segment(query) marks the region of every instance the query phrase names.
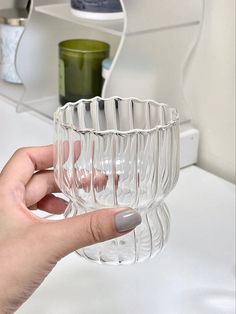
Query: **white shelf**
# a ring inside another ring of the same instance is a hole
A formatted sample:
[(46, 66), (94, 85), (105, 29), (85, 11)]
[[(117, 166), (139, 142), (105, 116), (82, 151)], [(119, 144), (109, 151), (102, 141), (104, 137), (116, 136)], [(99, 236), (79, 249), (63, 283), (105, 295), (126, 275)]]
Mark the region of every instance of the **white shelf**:
[(115, 35), (121, 36), (123, 32), (124, 21), (121, 19), (122, 20), (101, 21), (89, 20), (81, 18), (74, 16), (71, 12), (70, 5), (67, 3), (63, 4), (57, 4), (38, 6), (35, 7), (35, 11), (54, 17), (62, 19), (67, 21), (85, 26), (94, 29), (98, 30)]

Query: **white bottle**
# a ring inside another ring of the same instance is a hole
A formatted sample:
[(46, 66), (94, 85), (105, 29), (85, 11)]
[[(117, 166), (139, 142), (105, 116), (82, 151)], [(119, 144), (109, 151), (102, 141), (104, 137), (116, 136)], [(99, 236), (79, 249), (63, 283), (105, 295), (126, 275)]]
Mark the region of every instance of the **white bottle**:
[(24, 9), (7, 9), (0, 11), (0, 60), (1, 68), (0, 75), (2, 79), (8, 82), (12, 83), (21, 84), (21, 80), (17, 72), (15, 64), (17, 48), (21, 37), (23, 33), (27, 17), (27, 11)]

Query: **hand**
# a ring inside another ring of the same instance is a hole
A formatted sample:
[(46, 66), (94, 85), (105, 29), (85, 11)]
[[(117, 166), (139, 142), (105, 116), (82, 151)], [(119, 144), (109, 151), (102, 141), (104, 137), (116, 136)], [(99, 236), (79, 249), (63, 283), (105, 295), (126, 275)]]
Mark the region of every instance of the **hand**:
[(52, 145), (43, 147), (21, 148), (13, 155), (4, 168), (0, 176), (0, 314), (13, 313), (35, 290), (62, 257), (79, 248), (120, 236), (130, 231), (141, 222), (141, 216), (135, 211), (130, 209), (118, 208), (104, 209), (75, 217), (61, 220), (48, 220), (35, 216), (30, 209), (39, 208), (48, 212), (58, 214), (63, 213), (67, 205), (65, 201), (50, 193), (60, 192), (54, 180), (53, 170), (46, 170), (53, 165), (53, 147)]

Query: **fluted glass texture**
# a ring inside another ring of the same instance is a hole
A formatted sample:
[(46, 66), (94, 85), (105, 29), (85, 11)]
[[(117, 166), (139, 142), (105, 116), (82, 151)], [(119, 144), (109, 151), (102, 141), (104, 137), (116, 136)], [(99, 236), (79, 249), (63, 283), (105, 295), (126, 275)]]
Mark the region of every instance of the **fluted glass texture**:
[(164, 199), (176, 184), (179, 173), (179, 119), (176, 110), (164, 104), (148, 100), (114, 97), (106, 99), (97, 97), (87, 100), (82, 99), (75, 103), (69, 103), (57, 110), (54, 117), (55, 136), (54, 169), (56, 180), (61, 190), (71, 200), (64, 216), (69, 217), (104, 208), (119, 207), (129, 207), (138, 211), (142, 217), (142, 223), (133, 231), (116, 239), (97, 244), (78, 250), (78, 254), (86, 258), (101, 263), (116, 264), (130, 264), (148, 259), (160, 251), (168, 238), (169, 230), (169, 212)]

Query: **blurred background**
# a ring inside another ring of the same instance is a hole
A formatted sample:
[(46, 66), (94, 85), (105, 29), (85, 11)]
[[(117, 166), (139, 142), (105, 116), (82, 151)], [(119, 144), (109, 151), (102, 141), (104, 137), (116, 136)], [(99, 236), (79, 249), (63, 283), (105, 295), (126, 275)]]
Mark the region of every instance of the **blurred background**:
[[(179, 5), (174, 1), (170, 2), (171, 7), (160, 13), (170, 12), (165, 25), (161, 19), (153, 24), (142, 18), (140, 12), (140, 4), (131, 1), (127, 6), (128, 26), (121, 20), (108, 21), (105, 25), (95, 20), (81, 19), (77, 21), (75, 16), (69, 12), (69, 1), (35, 1), (17, 0), (13, 1), (1, 0), (0, 9), (19, 8), (28, 8), (29, 17), (26, 21), (23, 34), (16, 47), (15, 66), (23, 84), (8, 84), (0, 79), (0, 94), (18, 104), (18, 111), (33, 110), (50, 119), (58, 104), (58, 67), (58, 45), (60, 41), (72, 38), (86, 38), (102, 40), (110, 44), (110, 57), (114, 60), (110, 77), (106, 80), (102, 95), (107, 96), (117, 95), (150, 98), (176, 105), (181, 115), (183, 124), (190, 121), (192, 127), (199, 131), (200, 137), (197, 156), (193, 162), (216, 175), (235, 183), (235, 0), (222, 0), (188, 1), (189, 8), (184, 15), (185, 1)], [(158, 15), (158, 3), (151, 1), (143, 12), (149, 14), (151, 10), (147, 7), (154, 7)], [(173, 71), (180, 72), (171, 80)], [(177, 63), (181, 63), (181, 68), (176, 70)], [(171, 30), (165, 31), (166, 24)], [(126, 36), (129, 32), (137, 35)], [(171, 53), (165, 49), (174, 49)], [(201, 25), (194, 24), (197, 20)], [(163, 31), (158, 31), (164, 27)]]

